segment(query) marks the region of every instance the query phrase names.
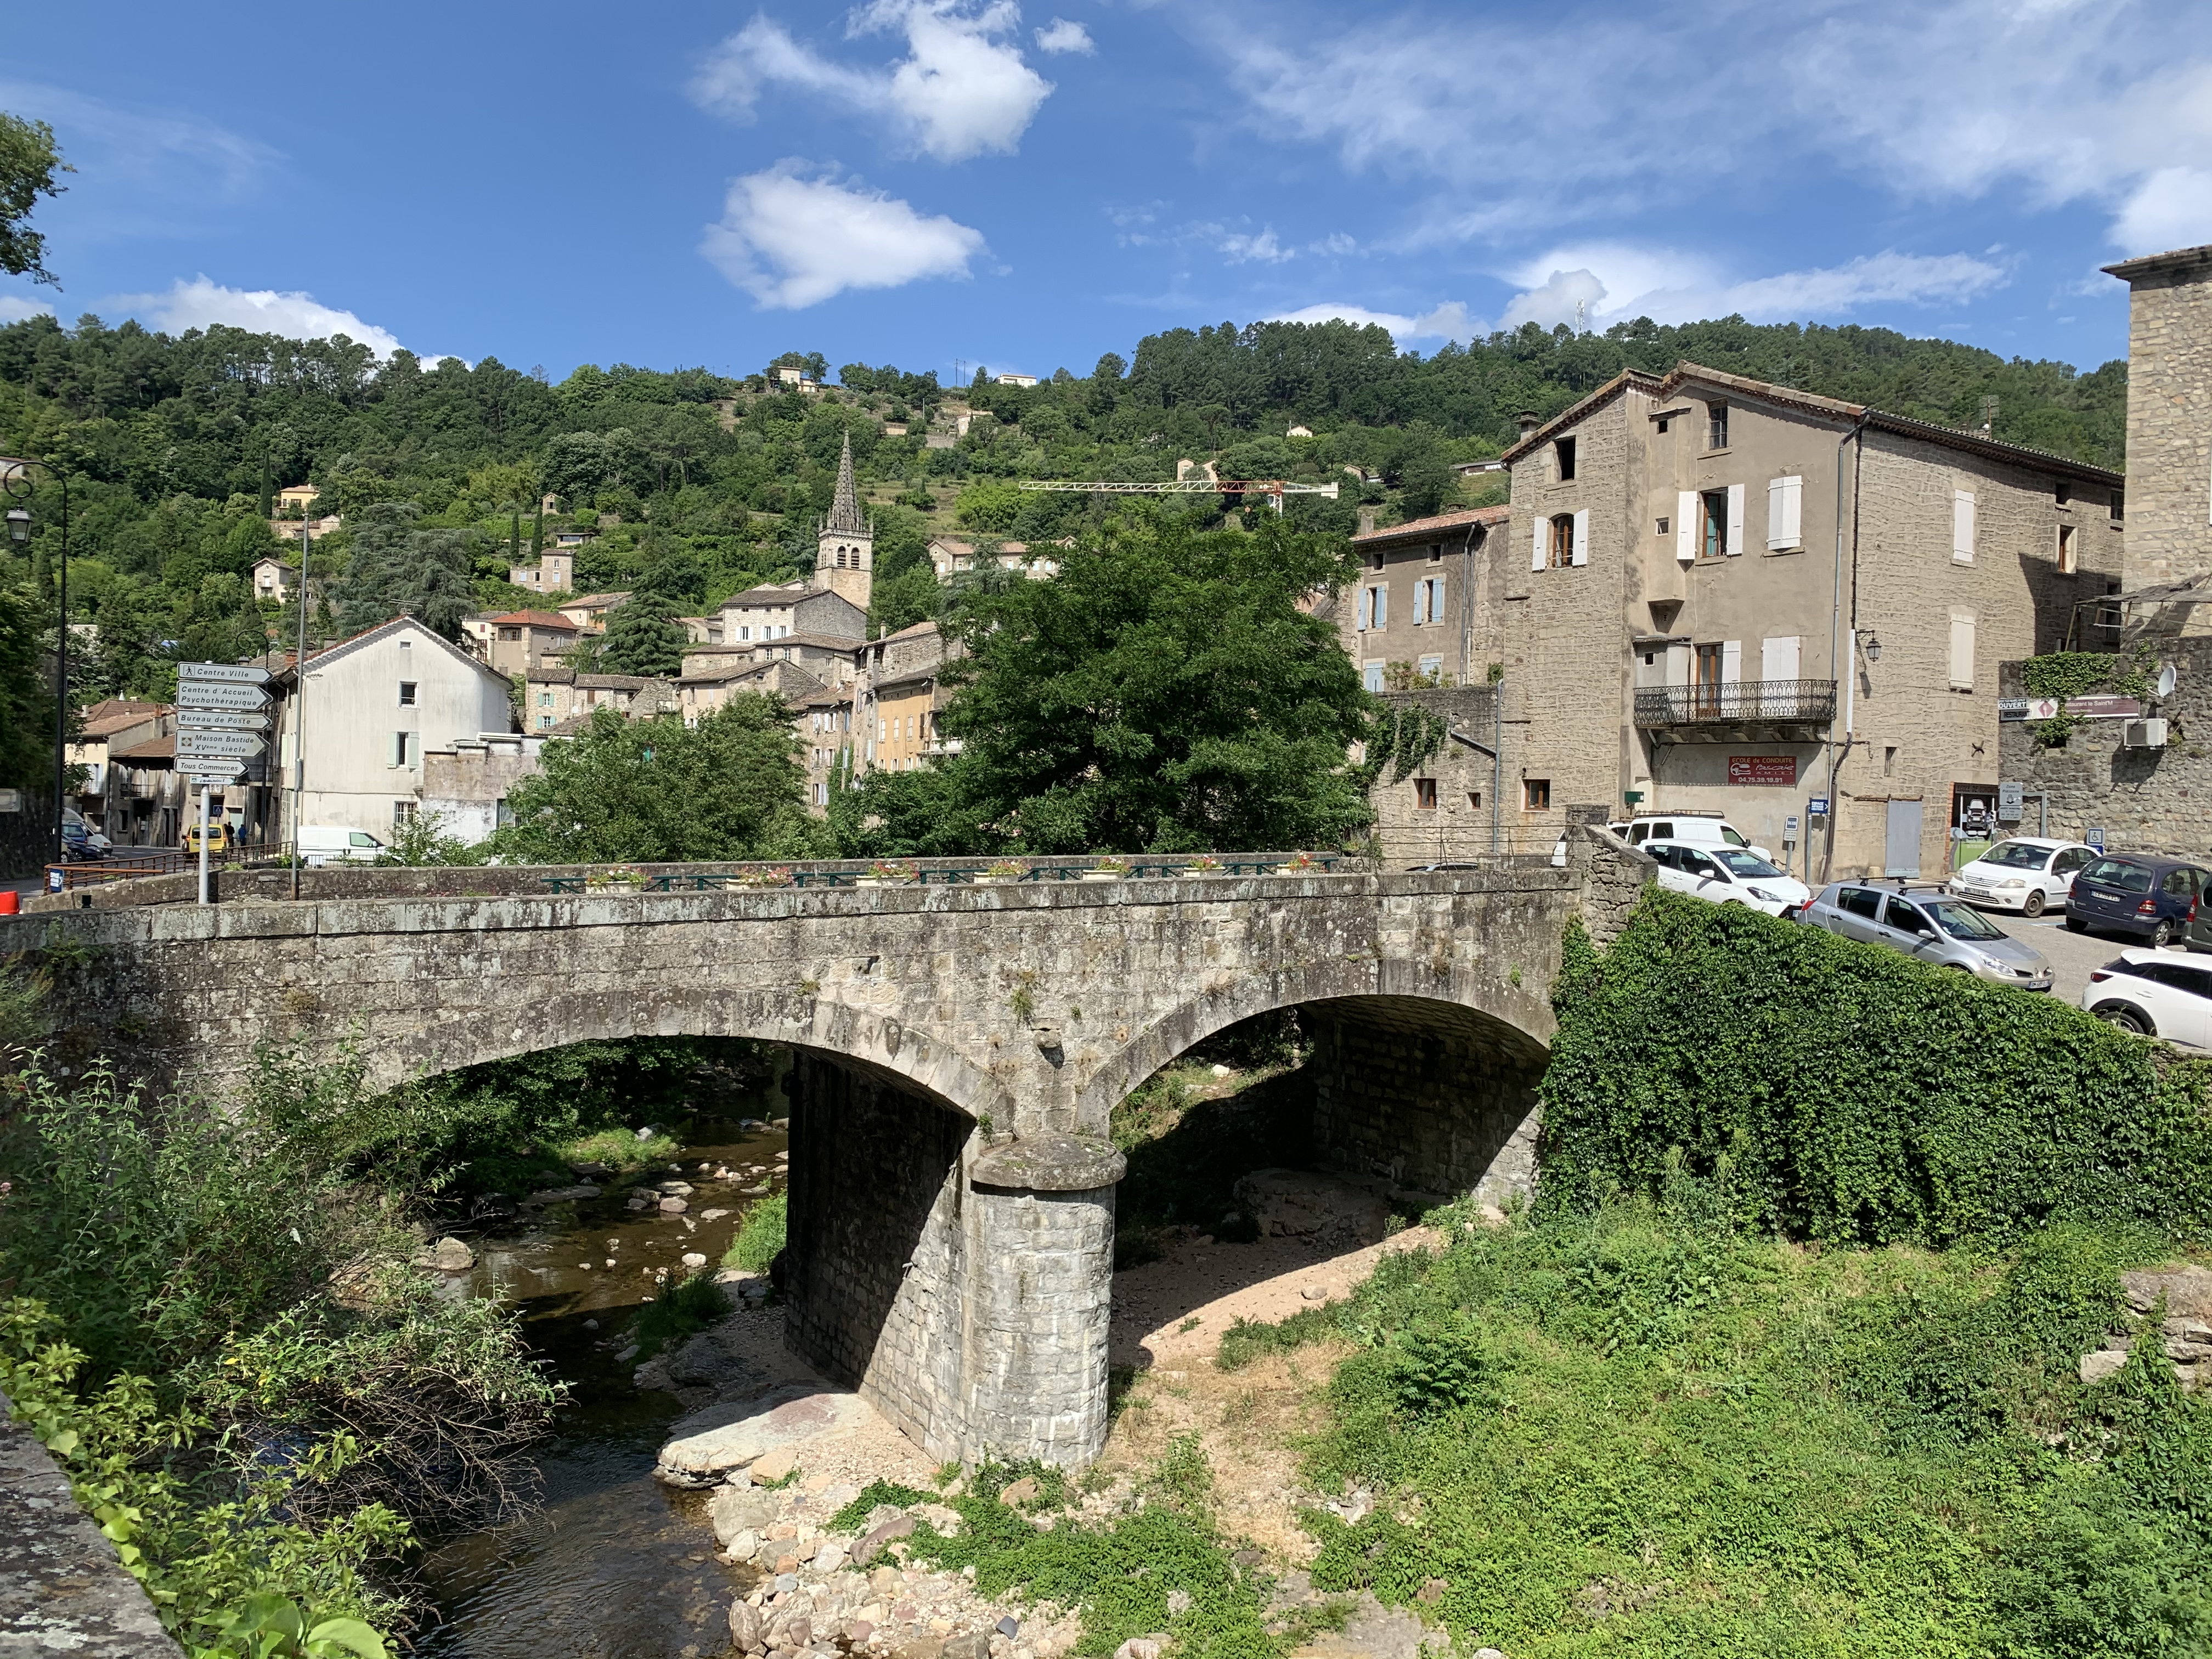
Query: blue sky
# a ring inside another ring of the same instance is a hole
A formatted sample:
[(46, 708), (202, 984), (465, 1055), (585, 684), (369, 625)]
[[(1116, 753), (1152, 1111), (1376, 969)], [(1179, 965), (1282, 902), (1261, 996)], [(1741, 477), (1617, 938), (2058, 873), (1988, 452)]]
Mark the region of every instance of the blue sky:
[(42, 306), (175, 329), (219, 321), (566, 372), (581, 361), (750, 372), (787, 348), (915, 370), (1087, 371), (1098, 355), (1163, 328), (1275, 316), (1376, 316), (1421, 351), (1503, 325), (1724, 315), (1881, 325), (2089, 367), (2125, 351), (2124, 289), (2095, 268), (2126, 254), (2212, 241), (2212, 0), (1792, 0), (1352, 6), (1231, 0), (869, 0), (859, 7), (396, 3), (370, 10), (283, 4), (47, 6), (12, 18), (0, 108), (50, 120), (78, 171), (38, 216), (63, 291), (0, 278), (0, 320)]

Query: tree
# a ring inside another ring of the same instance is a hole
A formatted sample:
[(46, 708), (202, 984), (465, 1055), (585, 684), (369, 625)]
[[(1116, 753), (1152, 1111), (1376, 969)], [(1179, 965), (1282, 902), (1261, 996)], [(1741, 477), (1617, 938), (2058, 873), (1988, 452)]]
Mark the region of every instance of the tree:
[(689, 642), (689, 635), (677, 617), (675, 607), (659, 593), (647, 589), (615, 608), (610, 617), (600, 658), (608, 672), (630, 675), (673, 677), (681, 672), (683, 649)]
[(633, 721), (611, 708), (600, 707), (575, 737), (546, 744), (541, 773), (519, 784), (508, 797), (514, 821), (495, 833), (486, 851), (526, 863), (669, 862), (811, 856), (819, 850), (823, 832), (805, 813), (797, 738), (781, 699), (746, 693), (688, 727), (674, 714)]
[(348, 525), (353, 551), (342, 591), (338, 626), (349, 635), (401, 615), (410, 615), (447, 639), (459, 640), (462, 621), (475, 607), (472, 583), (475, 534), (469, 531), (419, 526), (420, 509), (414, 505), (386, 502), (364, 508), (358, 523)]
[(0, 112), (0, 270), (10, 275), (29, 276), (37, 283), (53, 284), (58, 280), (43, 266), (44, 235), (27, 228), (27, 221), (40, 196), (56, 197), (66, 187), (55, 184), (56, 173), (75, 171), (61, 160), (51, 126), (43, 121), (29, 121)]
[(1340, 539), (1300, 534), (1271, 520), (1255, 534), (1201, 532), (1152, 508), (1135, 508), (1078, 538), (1053, 581), (1015, 581), (971, 590), (949, 624), (969, 653), (945, 676), (959, 689), (941, 718), (944, 732), (963, 745), (933, 773), (878, 775), (839, 807), (847, 839), (872, 849), (973, 854), (1003, 848), (1036, 853), (1251, 850), (1337, 845), (1369, 819), (1364, 789), (1346, 761), (1349, 746), (1369, 735), (1370, 704), (1331, 627), (1298, 609), (1303, 595), (1352, 574)]

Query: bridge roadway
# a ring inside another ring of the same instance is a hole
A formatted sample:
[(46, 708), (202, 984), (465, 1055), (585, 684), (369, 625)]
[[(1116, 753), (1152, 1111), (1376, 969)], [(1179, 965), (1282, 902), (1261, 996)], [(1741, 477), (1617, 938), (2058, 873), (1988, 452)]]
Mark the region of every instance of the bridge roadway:
[(1504, 1197), (1534, 1181), (1536, 1087), (1553, 1027), (1549, 1000), (1569, 917), (1609, 938), (1641, 889), (1650, 862), (1602, 830), (1583, 828), (1564, 868), (1512, 860), (1485, 870), (655, 893), (548, 891), (545, 870), (321, 870), (295, 902), (283, 872), (235, 872), (216, 905), (182, 904), (162, 878), (53, 900), (0, 925), (0, 953), (40, 946), (59, 927), (88, 951), (48, 951), (75, 1026), (59, 1039), (78, 1058), (105, 1050), (128, 1073), (216, 1093), (240, 1083), (263, 1043), (327, 1060), (353, 1044), (372, 1088), (580, 1040), (673, 1035), (754, 1038), (794, 1049), (787, 1340), (823, 1372), (857, 1388), (934, 1456), (1088, 1460), (1103, 1442), (1114, 1189), (1124, 1166), (1107, 1135), (1112, 1106), (1194, 1042), (1246, 1018), (1296, 1006), (1315, 1040), (1316, 1145), (1330, 1162), (1414, 1191)]

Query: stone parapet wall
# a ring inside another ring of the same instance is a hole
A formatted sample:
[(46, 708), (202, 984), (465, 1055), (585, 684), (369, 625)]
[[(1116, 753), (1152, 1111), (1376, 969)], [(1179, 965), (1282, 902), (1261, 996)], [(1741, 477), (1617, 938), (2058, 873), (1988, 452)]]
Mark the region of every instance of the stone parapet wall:
[(142, 1584), (122, 1566), (114, 1547), (76, 1502), (65, 1475), (26, 1426), (9, 1421), (6, 1398), (0, 1395), (0, 1654), (9, 1659), (44, 1659), (44, 1656), (83, 1656), (85, 1659), (182, 1659), (182, 1649), (163, 1631)]

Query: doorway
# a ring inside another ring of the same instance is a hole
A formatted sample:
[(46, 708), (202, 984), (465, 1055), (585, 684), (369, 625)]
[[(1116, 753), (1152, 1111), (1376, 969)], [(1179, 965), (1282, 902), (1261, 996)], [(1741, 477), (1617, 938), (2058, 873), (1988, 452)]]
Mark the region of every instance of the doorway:
[(1887, 803), (1884, 872), (1888, 877), (1917, 878), (1920, 873), (1920, 859), (1923, 802), (1917, 799), (1909, 800), (1893, 799)]

